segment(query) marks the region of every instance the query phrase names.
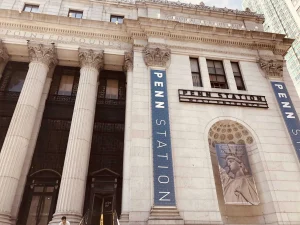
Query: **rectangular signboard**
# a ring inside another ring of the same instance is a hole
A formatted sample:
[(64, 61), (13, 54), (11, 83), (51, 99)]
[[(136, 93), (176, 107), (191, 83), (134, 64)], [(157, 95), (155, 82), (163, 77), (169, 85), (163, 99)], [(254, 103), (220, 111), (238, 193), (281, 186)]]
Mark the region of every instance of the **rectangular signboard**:
[(151, 70), (151, 98), (152, 120), (152, 143), (153, 153), (154, 187), (154, 206), (176, 206), (174, 187), (173, 165), (172, 160), (172, 153), (170, 131), (168, 101), (167, 89), (166, 74), (166, 70)]
[(300, 160), (300, 124), (298, 116), (288, 92), (288, 91), (284, 83), (282, 82), (275, 81), (271, 81), (271, 84), (274, 92), (284, 120), (288, 131), (290, 136), (296, 152), (299, 160)]

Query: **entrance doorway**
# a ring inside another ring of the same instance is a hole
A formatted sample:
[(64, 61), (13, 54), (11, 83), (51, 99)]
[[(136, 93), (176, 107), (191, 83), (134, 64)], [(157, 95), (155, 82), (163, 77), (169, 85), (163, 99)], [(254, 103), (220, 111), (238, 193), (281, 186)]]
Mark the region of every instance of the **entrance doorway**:
[(84, 224), (91, 225), (117, 225), (117, 219), (118, 215), (117, 202), (120, 197), (118, 193), (118, 184), (121, 182), (117, 180), (121, 177), (116, 173), (106, 168), (99, 171), (92, 173), (88, 183), (88, 187), (87, 188), (90, 192), (89, 196), (87, 213), (88, 217)]
[(60, 179), (60, 175), (54, 171), (43, 170), (29, 176), (25, 191), (19, 218), (17, 224), (20, 225), (46, 225), (50, 222), (55, 211), (55, 208), (58, 195), (59, 185)]

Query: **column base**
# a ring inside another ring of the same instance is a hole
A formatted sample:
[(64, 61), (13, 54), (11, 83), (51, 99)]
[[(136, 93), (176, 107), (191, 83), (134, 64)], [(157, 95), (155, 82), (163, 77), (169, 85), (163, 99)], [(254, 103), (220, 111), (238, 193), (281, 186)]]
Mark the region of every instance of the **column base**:
[(129, 213), (127, 212), (125, 213), (123, 213), (121, 214), (119, 222), (120, 222), (120, 225), (128, 225), (129, 223)]
[(160, 206), (154, 206), (151, 210), (150, 215), (148, 221), (148, 225), (184, 225), (184, 221), (181, 217), (176, 207), (172, 207), (166, 206), (168, 207)]
[(49, 222), (49, 225), (56, 225), (60, 223), (61, 221), (61, 219), (64, 215), (70, 223), (70, 225), (78, 225), (80, 222), (82, 218), (83, 217), (76, 214), (66, 213), (56, 213), (53, 215), (53, 219)]
[(0, 214), (0, 225), (11, 225), (12, 224), (11, 217), (9, 215), (5, 214)]

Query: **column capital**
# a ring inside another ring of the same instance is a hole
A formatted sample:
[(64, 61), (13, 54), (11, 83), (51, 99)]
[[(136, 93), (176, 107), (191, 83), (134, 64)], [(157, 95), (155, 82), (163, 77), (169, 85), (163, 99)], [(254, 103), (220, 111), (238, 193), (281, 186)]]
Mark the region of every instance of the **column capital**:
[(90, 49), (86, 50), (84, 49), (79, 49), (79, 57), (80, 67), (91, 67), (96, 69), (97, 70), (102, 69), (104, 64), (104, 51), (102, 50), (98, 52), (94, 52), (94, 51)]
[(41, 44), (31, 44), (29, 41), (28, 46), (28, 50), (29, 54), (30, 62), (40, 62), (46, 65), (50, 68), (58, 63), (56, 51), (54, 45), (48, 46)]
[(3, 44), (1, 39), (0, 41), (0, 63), (5, 62), (7, 62), (9, 58), (9, 56), (7, 52), (7, 50)]
[(171, 50), (165, 45), (160, 45), (162, 44), (157, 45), (153, 44), (149, 45), (149, 44), (144, 48), (143, 55), (144, 61), (147, 66), (148, 66), (167, 67), (170, 61), (171, 57)]
[(124, 59), (124, 65), (123, 67), (124, 71), (132, 71), (133, 69), (133, 51), (129, 51), (131, 52), (125, 52)]
[(259, 63), (261, 67), (261, 68), (265, 73), (265, 77), (269, 79), (272, 78), (282, 78), (283, 76), (283, 60), (274, 59), (270, 58), (261, 58), (259, 59)]

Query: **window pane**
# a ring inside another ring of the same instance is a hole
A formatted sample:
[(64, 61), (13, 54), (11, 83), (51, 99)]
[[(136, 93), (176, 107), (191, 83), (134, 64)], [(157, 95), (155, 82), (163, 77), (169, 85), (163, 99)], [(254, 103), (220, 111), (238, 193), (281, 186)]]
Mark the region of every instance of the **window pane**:
[(21, 92), (25, 79), (27, 71), (26, 72), (24, 71), (15, 71), (12, 75), (12, 76), (9, 83), (8, 88), (7, 90), (13, 92)]
[(225, 82), (225, 77), (223, 76), (217, 76), (217, 81), (220, 82)]
[(118, 80), (114, 80), (108, 79), (107, 81), (106, 94), (106, 98), (111, 99), (118, 99)]
[(38, 12), (39, 7), (35, 6), (33, 6), (31, 10), (31, 12)]
[(76, 19), (77, 18), (81, 19), (83, 14), (81, 13), (77, 13), (76, 15)]
[(234, 62), (231, 62), (233, 72), (239, 72), (239, 70), (238, 63)]
[(25, 6), (24, 11), (27, 12), (31, 12), (31, 7), (29, 6)]
[(58, 92), (59, 95), (66, 95), (70, 96), (72, 92), (73, 84), (74, 80), (74, 76), (63, 75), (61, 78), (60, 84)]
[(216, 74), (220, 75), (224, 75), (225, 74), (223, 68), (216, 68)]
[(118, 18), (118, 23), (121, 23), (119, 24), (123, 23), (123, 18), (121, 17)]
[(115, 17), (111, 17), (111, 22), (114, 22), (114, 24), (117, 20), (117, 18)]
[(214, 65), (212, 60), (207, 60), (207, 66), (213, 68), (214, 68)]
[(199, 72), (198, 61), (197, 59), (191, 58), (190, 57), (190, 61), (191, 71), (194, 72)]
[(238, 72), (234, 72), (234, 76), (240, 77), (242, 75)]
[(214, 68), (212, 68), (208, 67), (208, 70), (209, 74), (216, 74), (216, 72)]
[(75, 17), (75, 13), (71, 12), (69, 12), (69, 17), (75, 18), (73, 17)]
[(210, 77), (210, 81), (217, 81), (217, 76), (213, 75), (208, 76)]
[(223, 68), (222, 63), (221, 61), (214, 61), (215, 68)]
[(201, 84), (200, 75), (197, 73), (192, 73), (193, 86), (201, 87), (202, 85)]

